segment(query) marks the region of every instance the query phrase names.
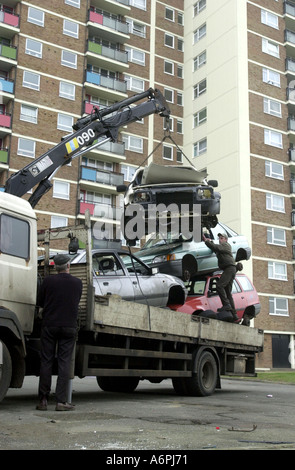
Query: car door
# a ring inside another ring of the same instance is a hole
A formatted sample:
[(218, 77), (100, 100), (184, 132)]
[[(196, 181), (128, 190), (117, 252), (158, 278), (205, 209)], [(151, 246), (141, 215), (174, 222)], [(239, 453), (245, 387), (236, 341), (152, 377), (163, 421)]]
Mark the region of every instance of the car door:
[(132, 285), (134, 293), (134, 301), (140, 303), (147, 303), (152, 306), (166, 306), (168, 298), (168, 287), (166, 278), (160, 274), (152, 274), (149, 268), (138, 259), (128, 253), (119, 255), (128, 272)]
[(110, 252), (101, 254), (98, 253), (93, 255), (93, 280), (96, 294), (101, 295), (116, 294), (121, 296), (125, 300), (134, 301), (134, 289), (130, 278), (127, 274), (116, 255)]

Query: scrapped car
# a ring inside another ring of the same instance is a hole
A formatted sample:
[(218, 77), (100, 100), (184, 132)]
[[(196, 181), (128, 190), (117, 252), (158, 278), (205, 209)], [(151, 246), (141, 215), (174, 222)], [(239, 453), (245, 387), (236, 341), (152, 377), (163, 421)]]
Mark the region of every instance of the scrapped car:
[[(212, 272), (218, 269), (218, 263), (216, 255), (206, 245), (203, 241), (197, 242), (189, 239), (185, 239), (182, 235), (176, 234), (176, 236), (171, 232), (165, 233), (163, 237), (160, 232), (155, 232), (140, 250), (135, 255), (150, 266), (157, 267), (160, 272), (172, 275), (187, 280), (195, 275)], [(216, 243), (218, 243), (218, 233), (226, 233), (232, 249), (233, 256), (236, 262), (249, 259), (251, 255), (251, 250), (248, 244), (246, 237), (238, 234), (225, 225), (219, 222), (216, 226), (206, 230), (206, 236)]]
[[(102, 295), (115, 294), (119, 295), (125, 300), (147, 304), (151, 306), (166, 307), (171, 304), (178, 303), (182, 304), (186, 301), (187, 290), (184, 284), (181, 280), (170, 275), (159, 273), (157, 269), (148, 266), (131, 253), (121, 250), (93, 249), (92, 254), (93, 280), (96, 295)], [(86, 251), (84, 250), (72, 258), (71, 264), (82, 263), (86, 262)]]
[[(217, 313), (217, 318), (224, 319), (227, 321), (232, 321), (232, 316), (230, 312), (227, 316), (218, 313), (218, 309), (222, 307), (221, 301), (216, 289), (216, 284), (221, 274), (220, 272), (212, 275), (202, 276), (198, 276), (190, 280), (187, 284), (188, 292), (188, 296), (184, 305), (174, 307), (175, 310), (190, 314), (201, 315), (205, 312), (209, 315), (213, 312)], [(250, 279), (244, 274), (238, 272), (233, 283), (232, 294), (239, 320), (236, 321), (249, 326), (250, 320), (254, 318), (259, 314), (261, 307), (258, 295)]]
[[(125, 212), (127, 207), (131, 205), (139, 205), (143, 208), (146, 220), (152, 217), (158, 218), (158, 213), (153, 214), (154, 207), (164, 206), (168, 208), (172, 204), (177, 207), (179, 213), (185, 206), (188, 214), (193, 215), (194, 211), (194, 205), (200, 205), (200, 210), (203, 222), (207, 225), (214, 226), (218, 221), (217, 216), (220, 212), (220, 203), (221, 195), (213, 189), (218, 184), (216, 180), (206, 181), (207, 173), (201, 172), (190, 166), (159, 165), (153, 163), (143, 168), (138, 169), (133, 180), (128, 187), (123, 186), (117, 187), (118, 191), (125, 192), (124, 204)], [(125, 226), (131, 218), (125, 215), (125, 216)]]

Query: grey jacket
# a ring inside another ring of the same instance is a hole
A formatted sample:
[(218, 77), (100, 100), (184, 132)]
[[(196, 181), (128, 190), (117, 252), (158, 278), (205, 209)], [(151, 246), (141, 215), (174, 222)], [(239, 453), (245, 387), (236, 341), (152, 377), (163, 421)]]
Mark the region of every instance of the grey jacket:
[(226, 267), (231, 266), (235, 266), (235, 262), (232, 253), (231, 245), (227, 242), (222, 244), (215, 244), (214, 242), (210, 241), (205, 241), (205, 243), (214, 253), (215, 251), (218, 261), (218, 265), (220, 269), (224, 270)]

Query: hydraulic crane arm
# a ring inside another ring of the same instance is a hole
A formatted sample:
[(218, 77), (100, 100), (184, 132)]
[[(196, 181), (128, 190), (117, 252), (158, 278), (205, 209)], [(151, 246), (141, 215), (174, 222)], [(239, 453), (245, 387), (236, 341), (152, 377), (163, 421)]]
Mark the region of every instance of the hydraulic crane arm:
[[(92, 113), (80, 119), (73, 125), (74, 133), (64, 138), (61, 142), (41, 156), (11, 176), (7, 181), (5, 187), (5, 192), (21, 197), (38, 184), (37, 187), (29, 199), (30, 205), (34, 208), (40, 199), (52, 186), (51, 179), (60, 167), (70, 163), (74, 157), (75, 158), (108, 141), (116, 141), (118, 137), (118, 132), (120, 127), (141, 119), (151, 114), (156, 113), (169, 119), (170, 111), (163, 96), (159, 90), (150, 89), (144, 92), (133, 96), (101, 110), (94, 108)], [(147, 97), (148, 100), (132, 107), (130, 105)], [(96, 143), (94, 142), (99, 138), (103, 139)]]

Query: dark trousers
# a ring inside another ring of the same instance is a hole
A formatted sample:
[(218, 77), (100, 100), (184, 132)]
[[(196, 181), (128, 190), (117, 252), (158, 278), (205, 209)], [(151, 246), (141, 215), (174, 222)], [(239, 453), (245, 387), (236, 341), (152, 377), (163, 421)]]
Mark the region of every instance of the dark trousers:
[(51, 386), (53, 363), (57, 354), (58, 374), (55, 394), (57, 403), (67, 402), (68, 385), (69, 381), (71, 360), (76, 338), (76, 328), (64, 327), (43, 327), (41, 334), (41, 360), (39, 386), (39, 399), (45, 398), (48, 399), (50, 392)]
[(236, 314), (235, 306), (231, 292), (232, 292), (232, 287), (233, 283), (236, 273), (236, 266), (227, 266), (224, 270), (220, 278), (217, 283), (216, 288), (218, 294), (224, 307), (230, 307), (233, 314)]

